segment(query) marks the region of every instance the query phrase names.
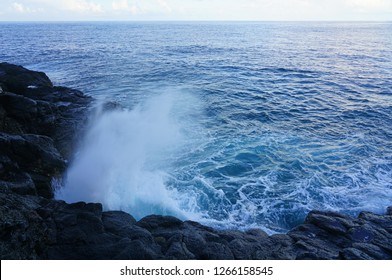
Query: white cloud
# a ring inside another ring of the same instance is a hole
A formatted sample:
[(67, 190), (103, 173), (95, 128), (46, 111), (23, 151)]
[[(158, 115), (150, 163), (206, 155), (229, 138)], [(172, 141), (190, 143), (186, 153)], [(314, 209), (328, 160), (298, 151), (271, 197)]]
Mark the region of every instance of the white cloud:
[(11, 6), (13, 10), (17, 12), (18, 13), (22, 14), (29, 13), (34, 13), (38, 11), (40, 11), (40, 9), (32, 9), (28, 7), (21, 3), (15, 2), (13, 2)]
[(25, 2), (30, 2), (35, 5), (45, 6), (49, 10), (55, 11), (57, 10), (64, 11), (68, 11), (82, 13), (99, 13), (103, 12), (102, 6), (98, 1), (78, 0), (55, 0), (57, 1), (51, 0), (25, 0)]
[(392, 1), (390, 0), (346, 0), (346, 3), (351, 7), (355, 8), (364, 12), (368, 11), (377, 10), (388, 9), (392, 8)]
[(11, 6), (11, 9), (17, 13), (20, 14), (31, 14), (41, 12), (44, 10), (41, 8), (36, 8), (34, 9), (27, 6), (21, 3), (17, 2), (13, 2)]
[(168, 2), (164, 0), (158, 0), (158, 2), (159, 6), (165, 10), (167, 12), (172, 12), (173, 9), (172, 8)]
[(113, 1), (112, 4), (112, 9), (115, 10), (127, 10), (129, 7), (128, 1), (126, 0), (120, 0), (118, 1)]
[(92, 1), (78, 0), (63, 0), (65, 1), (61, 1), (61, 3), (65, 9), (70, 10), (68, 11), (83, 12), (88, 12), (99, 13), (103, 11), (101, 4), (98, 4)]
[(277, 0), (273, 1), (269, 0), (242, 0), (243, 4), (241, 6), (243, 7), (263, 9), (268, 9), (272, 8), (282, 10), (289, 8), (293, 9), (298, 8), (306, 8), (312, 6), (312, 1), (308, 0)]
[(115, 11), (120, 11), (129, 12), (134, 15), (140, 13), (140, 9), (135, 5), (137, 4), (128, 4), (130, 3), (126, 0), (119, 0), (117, 1), (113, 1), (112, 4), (112, 9)]
[(149, 15), (153, 15), (157, 16), (172, 13), (174, 10), (171, 5), (170, 0), (131, 0), (133, 1), (125, 0), (115, 0), (111, 2), (111, 6), (112, 10), (118, 14), (121, 12), (127, 12), (133, 15), (139, 15), (137, 16), (143, 15), (147, 16)]
[(26, 11), (26, 7), (22, 4), (15, 2), (12, 5), (13, 8), (16, 12), (23, 13)]

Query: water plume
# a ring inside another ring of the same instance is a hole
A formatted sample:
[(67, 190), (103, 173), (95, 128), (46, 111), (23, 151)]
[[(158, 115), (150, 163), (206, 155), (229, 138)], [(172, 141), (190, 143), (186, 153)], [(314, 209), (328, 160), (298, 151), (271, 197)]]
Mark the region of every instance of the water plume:
[(169, 214), (184, 218), (188, 215), (180, 209), (170, 190), (165, 185), (165, 166), (171, 162), (165, 162), (165, 158), (179, 149), (184, 141), (184, 137), (178, 117), (173, 110), (176, 99), (174, 94), (165, 93), (154, 97), (130, 110), (117, 110), (104, 113), (96, 117), (88, 131), (77, 155), (68, 170), (63, 181), (63, 186), (56, 191), (56, 198), (71, 202), (81, 201), (102, 203), (106, 210), (124, 210), (139, 218), (149, 214)]

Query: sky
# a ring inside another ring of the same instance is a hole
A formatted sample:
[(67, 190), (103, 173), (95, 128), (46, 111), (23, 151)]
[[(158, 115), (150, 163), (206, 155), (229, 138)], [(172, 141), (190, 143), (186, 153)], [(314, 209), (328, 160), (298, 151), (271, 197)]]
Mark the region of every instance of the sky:
[(138, 21), (151, 20), (223, 20), (274, 21), (367, 21), (392, 21), (392, 0), (0, 0), (0, 21), (91, 21), (134, 20)]

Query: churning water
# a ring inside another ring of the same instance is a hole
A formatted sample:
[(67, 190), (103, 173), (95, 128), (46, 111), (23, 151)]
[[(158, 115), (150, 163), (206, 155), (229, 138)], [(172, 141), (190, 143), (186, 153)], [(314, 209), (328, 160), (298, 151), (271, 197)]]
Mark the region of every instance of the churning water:
[(352, 215), (364, 210), (383, 212), (385, 207), (392, 204), (392, 23), (147, 23), (0, 23), (0, 60), (46, 72), (55, 84), (78, 88), (102, 102), (106, 100), (119, 102), (126, 109), (95, 114), (56, 197), (72, 202), (81, 200), (101, 202), (106, 209), (122, 209), (139, 218), (149, 214), (169, 214), (184, 219), (192, 219), (217, 227), (245, 228), (260, 227), (273, 232), (286, 231), (302, 221), (310, 209), (332, 210)]

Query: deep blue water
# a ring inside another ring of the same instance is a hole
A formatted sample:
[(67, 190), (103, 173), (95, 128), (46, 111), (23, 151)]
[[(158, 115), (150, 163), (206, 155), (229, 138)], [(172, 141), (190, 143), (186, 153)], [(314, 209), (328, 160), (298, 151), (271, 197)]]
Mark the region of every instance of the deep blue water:
[(102, 202), (107, 209), (123, 209), (139, 218), (150, 213), (175, 215), (183, 219), (194, 219), (213, 226), (237, 228), (258, 227), (277, 232), (286, 231), (302, 221), (310, 209), (332, 210), (354, 215), (365, 209), (382, 213), (392, 202), (392, 23), (157, 23), (0, 23), (0, 60), (22, 65), (28, 68), (46, 72), (55, 84), (76, 88), (101, 100), (117, 101), (129, 110), (95, 116), (58, 193), (58, 197), (70, 201), (85, 200)]

